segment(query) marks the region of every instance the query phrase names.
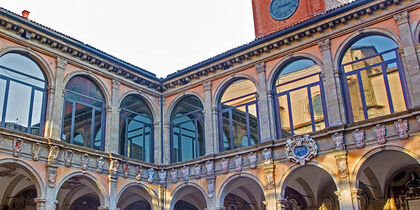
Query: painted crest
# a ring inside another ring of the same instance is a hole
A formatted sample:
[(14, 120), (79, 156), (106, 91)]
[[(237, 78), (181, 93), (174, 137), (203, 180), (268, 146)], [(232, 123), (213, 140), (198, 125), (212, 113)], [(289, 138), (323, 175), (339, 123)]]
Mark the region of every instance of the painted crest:
[(207, 179), (207, 184), (208, 196), (209, 198), (213, 198), (214, 197), (215, 187), (215, 180), (213, 179), (209, 179), (208, 181)]
[(235, 167), (235, 171), (240, 172), (242, 169), (242, 156), (236, 155), (234, 158)]
[(365, 134), (364, 130), (357, 129), (352, 132), (353, 139), (355, 143), (357, 148), (363, 148), (365, 145), (364, 140), (365, 142)]
[(405, 118), (404, 120), (402, 119), (397, 120), (399, 121), (394, 122), (394, 126), (395, 126), (397, 132), (398, 132), (400, 140), (401, 139), (407, 139), (409, 137), (407, 131), (408, 133), (408, 122)]
[(257, 166), (257, 154), (253, 152), (251, 152), (248, 154), (249, 164), (250, 162), (250, 167), (251, 169), (255, 169)]
[(57, 146), (50, 146), (50, 148), (48, 156), (48, 165), (56, 165), (57, 157), (58, 157), (60, 148)]
[(380, 144), (384, 144), (386, 141), (386, 137), (385, 139), (386, 133), (386, 126), (384, 125), (378, 124), (373, 128), (373, 132), (376, 138), (377, 143)]
[(189, 179), (190, 170), (189, 167), (185, 166), (182, 168), (183, 179), (184, 181), (188, 181)]
[(109, 168), (110, 173), (112, 176), (116, 176), (118, 175), (119, 161), (115, 159), (111, 159), (110, 170)]
[(172, 168), (170, 172), (171, 178), (172, 183), (176, 183), (177, 181), (177, 170), (173, 168)]
[(148, 182), (151, 183), (154, 181), (154, 174), (155, 172), (153, 168), (149, 168), (151, 169), (148, 169)]
[(160, 184), (164, 185), (166, 183), (167, 173), (166, 171), (162, 169), (163, 170), (160, 170), (158, 174), (160, 182)]
[(128, 177), (129, 171), (129, 164), (130, 163), (126, 162), (124, 163), (122, 169), (123, 167), (123, 177), (126, 178)]
[(38, 143), (34, 143), (32, 146), (32, 158), (34, 161), (38, 161), (39, 159), (39, 155), (41, 151), (41, 149), (42, 149), (40, 144)]
[(318, 148), (318, 147), (315, 141), (307, 135), (302, 135), (304, 136), (295, 136), (287, 140), (287, 143), (285, 147), (286, 149), (286, 154), (288, 159), (293, 162), (299, 163), (304, 166), (306, 162), (317, 156)]
[(18, 157), (20, 157), (22, 149), (23, 149), (23, 141), (20, 139), (14, 139), (13, 142), (13, 146), (12, 144), (13, 150), (13, 156)]
[(66, 150), (65, 150), (64, 154), (64, 158), (65, 166), (67, 167), (71, 167), (72, 163), (73, 154), (72, 150), (68, 149)]
[(50, 188), (54, 188), (55, 186), (57, 176), (57, 172), (56, 168), (52, 167), (49, 167), (48, 170), (48, 185)]
[(272, 157), (272, 150), (270, 149), (265, 148), (262, 152), (263, 158), (264, 159), (264, 163), (267, 164), (271, 163), (273, 158)]
[(103, 157), (98, 157), (96, 160), (97, 169), (95, 170), (99, 173), (102, 173), (103, 171), (105, 162)]
[(85, 154), (81, 156), (81, 168), (83, 172), (87, 172), (86, 171), (88, 168), (89, 160), (89, 156), (86, 152)]
[(345, 146), (343, 133), (336, 133), (332, 135), (332, 139), (335, 145), (336, 152), (337, 151), (341, 151), (345, 150)]
[(197, 164), (195, 164), (194, 167), (194, 175), (196, 179), (200, 179), (201, 177), (201, 165)]
[(141, 180), (142, 172), (143, 169), (142, 166), (137, 166), (136, 169), (136, 180), (139, 182)]
[(223, 174), (227, 174), (229, 170), (229, 159), (223, 158), (221, 161), (221, 170)]
[(207, 173), (208, 174), (206, 175), (210, 177), (214, 175), (214, 162), (212, 161), (207, 161), (205, 165)]

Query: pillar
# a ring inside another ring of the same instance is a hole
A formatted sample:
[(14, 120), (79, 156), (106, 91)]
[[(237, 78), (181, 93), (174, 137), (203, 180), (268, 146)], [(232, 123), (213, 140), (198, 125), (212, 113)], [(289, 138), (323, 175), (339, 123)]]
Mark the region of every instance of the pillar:
[(213, 120), (212, 113), (212, 92), (211, 90), (212, 86), (212, 82), (210, 81), (206, 81), (208, 82), (203, 83), (204, 97), (204, 113), (205, 141), (205, 145), (206, 155), (213, 154), (217, 152), (216, 148), (214, 146), (214, 142), (212, 141), (218, 140), (213, 138), (214, 134)]
[(35, 198), (34, 200), (36, 204), (36, 209), (39, 210), (43, 210), (47, 209), (45, 207), (46, 200), (44, 199), (39, 198)]
[(171, 154), (170, 147), (171, 147), (170, 142), (171, 135), (170, 128), (170, 122), (164, 122), (164, 128), (163, 134), (164, 132), (163, 141), (163, 164), (169, 164), (171, 159), (170, 154)]
[(218, 114), (218, 110), (217, 107), (212, 107), (211, 111), (212, 115), (213, 123), (213, 141), (213, 147), (216, 153), (220, 151), (219, 144), (219, 137), (218, 135), (220, 131), (219, 130), (218, 124), (219, 124)]
[(267, 91), (266, 78), (265, 71), (266, 67), (265, 62), (262, 62), (262, 63), (255, 65), (256, 71), (257, 69), (258, 83), (257, 91), (258, 93), (258, 114), (260, 131), (261, 141), (262, 142), (272, 141), (273, 139), (271, 133), (271, 129), (274, 129), (275, 126), (272, 126), (271, 123), (269, 111), (268, 106), (268, 100)]
[(119, 94), (120, 82), (114, 79), (112, 80), (111, 103), (111, 104), (107, 105), (106, 108), (106, 120), (105, 131), (106, 129), (105, 136), (105, 152), (114, 153), (118, 153), (119, 133)]
[(158, 120), (157, 120), (153, 123), (154, 127), (154, 152), (154, 163), (158, 164), (162, 164), (161, 157), (162, 153), (161, 146), (162, 146), (161, 141), (161, 122)]
[(345, 118), (343, 117), (344, 115), (343, 108), (340, 104), (341, 90), (340, 79), (338, 70), (334, 70), (334, 66), (330, 46), (330, 40), (326, 39), (318, 43), (322, 56), (323, 67), (321, 77), (322, 77), (322, 81), (324, 88), (325, 99), (326, 104), (329, 123), (329, 126), (338, 126), (343, 124)]
[(110, 161), (109, 176), (108, 175), (109, 193), (110, 191), (109, 198), (109, 210), (117, 210), (117, 202), (119, 202), (115, 199), (117, 199), (117, 188), (118, 172), (114, 172), (115, 169), (113, 168), (112, 163), (113, 165), (112, 161)]
[(405, 67), (404, 69), (407, 82), (408, 90), (411, 101), (411, 106), (415, 107), (420, 105), (420, 76), (419, 61), (416, 52), (416, 50), (408, 17), (409, 17), (408, 11), (404, 11), (400, 13), (393, 16), (398, 26), (400, 32), (402, 47), (405, 59)]
[(345, 151), (337, 151), (335, 155), (338, 174), (338, 179), (336, 195), (337, 195), (339, 202), (340, 210), (356, 210), (360, 209), (360, 206), (358, 202), (358, 194), (354, 192), (354, 189), (352, 189), (350, 181), (349, 172), (347, 161), (348, 155), (347, 151), (343, 150)]

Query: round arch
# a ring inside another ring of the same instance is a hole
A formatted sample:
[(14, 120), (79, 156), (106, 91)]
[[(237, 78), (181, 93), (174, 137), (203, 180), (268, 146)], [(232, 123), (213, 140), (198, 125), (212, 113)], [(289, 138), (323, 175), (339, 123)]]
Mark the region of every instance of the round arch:
[(367, 28), (365, 29), (354, 32), (347, 37), (340, 45), (334, 55), (333, 66), (334, 64), (334, 69), (338, 69), (340, 65), (340, 61), (346, 50), (353, 42), (359, 38), (370, 35), (381, 35), (389, 38), (393, 40), (398, 46), (399, 48), (403, 47), (400, 39), (396, 34), (391, 31), (381, 28)]
[(136, 188), (146, 193), (150, 197), (145, 198), (149, 204), (152, 208), (153, 209), (157, 209), (158, 207), (158, 194), (144, 184), (135, 182), (131, 182), (126, 184), (121, 188), (116, 197), (117, 206), (121, 197), (127, 189), (134, 188)]
[(419, 44), (420, 42), (420, 20), (417, 24), (417, 25), (414, 30), (414, 37), (415, 35), (414, 40), (414, 44)]
[(98, 86), (102, 92), (105, 98), (105, 104), (106, 106), (111, 104), (111, 98), (108, 89), (107, 89), (105, 84), (99, 77), (94, 74), (90, 72), (80, 70), (73, 72), (65, 76), (64, 81), (64, 88), (70, 80), (70, 79), (76, 76), (85, 76), (92, 80)]
[(160, 116), (158, 116), (158, 112), (156, 107), (152, 105), (154, 105), (154, 104), (152, 100), (149, 96), (138, 91), (132, 90), (129, 91), (125, 92), (119, 99), (118, 107), (121, 107), (122, 100), (123, 101), (127, 96), (131, 95), (135, 95), (139, 97), (144, 100), (147, 105), (151, 111), (153, 116), (153, 120), (160, 119)]
[(200, 102), (203, 106), (204, 108), (204, 100), (203, 96), (198, 93), (194, 91), (185, 91), (175, 97), (172, 101), (168, 107), (168, 108), (166, 111), (166, 122), (170, 122), (171, 120), (171, 115), (173, 111), (179, 102), (186, 97), (191, 95), (196, 97), (198, 98)]
[(89, 173), (83, 173), (79, 171), (75, 172), (73, 172), (63, 177), (62, 178), (56, 185), (54, 194), (54, 198), (57, 199), (60, 189), (64, 183), (74, 177), (79, 176), (87, 179), (90, 184), (92, 185), (93, 189), (99, 198), (101, 207), (102, 206), (109, 206), (109, 199), (107, 199), (108, 195), (105, 189), (106, 189), (95, 177)]
[(205, 199), (205, 203), (206, 207), (208, 206), (209, 202), (206, 191), (198, 184), (193, 182), (184, 182), (176, 187), (171, 193), (171, 201), (167, 207), (167, 209), (173, 210), (177, 201), (179, 200), (178, 196), (182, 197), (184, 196), (181, 191), (186, 188), (192, 188), (200, 192)]
[(12, 52), (24, 54), (34, 60), (39, 66), (42, 70), (46, 78), (46, 81), (49, 86), (52, 85), (56, 85), (54, 84), (55, 80), (52, 71), (47, 61), (34, 51), (29, 48), (27, 48), (16, 46), (10, 46), (12, 47), (7, 47), (1, 50), (0, 53), (0, 57), (8, 53), (12, 53)]
[(228, 193), (227, 192), (228, 188), (231, 186), (234, 181), (238, 179), (245, 178), (249, 179), (256, 183), (260, 188), (263, 194), (264, 198), (267, 198), (267, 195), (265, 191), (263, 190), (265, 189), (264, 186), (258, 178), (259, 177), (254, 176), (254, 175), (247, 172), (243, 172), (239, 174), (238, 173), (231, 176), (221, 185), (220, 189), (216, 195), (216, 205), (221, 206), (223, 206), (224, 200)]
[(302, 58), (305, 59), (309, 59), (313, 61), (321, 68), (321, 72), (323, 72), (324, 71), (323, 64), (322, 60), (316, 56), (308, 53), (298, 52), (297, 53), (293, 53), (293, 55), (291, 56), (286, 56), (284, 57), (278, 62), (276, 64), (270, 71), (270, 73), (268, 79), (267, 91), (272, 90), (274, 85), (276, 81), (275, 81), (282, 68), (286, 66), (292, 62), (298, 60)]

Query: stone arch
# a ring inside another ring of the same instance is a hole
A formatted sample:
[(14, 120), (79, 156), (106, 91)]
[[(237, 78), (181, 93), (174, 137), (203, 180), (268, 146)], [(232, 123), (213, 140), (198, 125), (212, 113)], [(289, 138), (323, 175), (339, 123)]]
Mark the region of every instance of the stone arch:
[(203, 96), (198, 93), (194, 91), (186, 91), (179, 94), (172, 100), (172, 101), (168, 107), (168, 108), (165, 113), (166, 115), (166, 122), (170, 122), (171, 120), (171, 115), (177, 104), (184, 98), (190, 95), (196, 96), (200, 101), (204, 108), (204, 100)]
[(111, 99), (110, 94), (107, 88), (105, 87), (107, 87), (104, 82), (99, 77), (92, 73), (88, 71), (84, 71), (80, 70), (71, 73), (65, 76), (64, 81), (64, 88), (70, 80), (72, 78), (75, 76), (85, 76), (92, 80), (95, 84), (99, 87), (103, 94), (105, 99), (105, 105), (108, 106), (111, 104)]
[(266, 192), (264, 190), (265, 188), (261, 181), (254, 175), (247, 172), (241, 172), (243, 173), (238, 173), (231, 176), (226, 180), (224, 182), (220, 187), (216, 194), (216, 205), (221, 206), (219, 207), (223, 206), (225, 197), (230, 193), (226, 191), (232, 186), (232, 185), (235, 181), (236, 180), (243, 178), (252, 180), (253, 182), (259, 186), (264, 197), (265, 198), (267, 198)]
[(316, 56), (308, 53), (298, 52), (297, 53), (293, 53), (291, 56), (287, 56), (283, 57), (279, 62), (278, 61), (272, 69), (270, 69), (270, 73), (267, 80), (269, 85), (267, 85), (267, 91), (272, 90), (274, 85), (276, 81), (277, 76), (280, 72), (281, 69), (291, 62), (300, 59), (300, 58), (309, 59), (313, 61), (320, 67), (322, 72), (324, 71), (323, 64), (322, 60)]
[(417, 25), (414, 30), (414, 38), (413, 36), (414, 40), (414, 44), (419, 44), (420, 42), (420, 20), (417, 24)]
[(58, 197), (59, 192), (64, 183), (74, 177), (75, 177), (79, 176), (87, 179), (87, 180), (91, 185), (92, 189), (96, 194), (99, 198), (101, 207), (102, 206), (109, 206), (109, 203), (108, 194), (105, 187), (101, 184), (99, 180), (95, 178), (95, 176), (89, 173), (85, 173), (78, 171), (67, 174), (63, 177), (62, 178), (56, 185), (54, 194), (54, 198), (57, 199)]
[(118, 107), (121, 107), (121, 104), (124, 99), (128, 96), (130, 95), (134, 95), (138, 96), (145, 101), (145, 102), (151, 111), (153, 116), (153, 120), (155, 121), (160, 119), (157, 108), (153, 105), (155, 104), (152, 99), (148, 95), (144, 94), (141, 92), (133, 90), (132, 90), (125, 92), (119, 99)]
[(372, 35), (381, 35), (389, 38), (393, 40), (399, 47), (400, 48), (402, 48), (402, 44), (400, 38), (396, 34), (389, 30), (382, 28), (378, 28), (374, 27), (372, 28), (368, 28), (354, 32), (351, 34), (342, 42), (337, 50), (334, 55), (333, 60), (334, 69), (338, 69), (340, 65), (340, 61), (342, 56), (345, 52), (345, 50), (349, 47), (352, 42), (358, 38), (365, 36)]
[(145, 198), (153, 210), (158, 208), (158, 204), (159, 202), (157, 198), (158, 198), (158, 194), (144, 184), (135, 182), (131, 182), (126, 184), (121, 188), (116, 197), (117, 206), (118, 208), (118, 204), (121, 197), (128, 189), (133, 188), (137, 188), (137, 189), (142, 191), (148, 195), (145, 197), (141, 196), (144, 198)]
[(39, 65), (43, 72), (46, 78), (46, 82), (47, 82), (49, 86), (54, 85), (55, 78), (50, 66), (49, 65), (45, 59), (41, 57), (41, 56), (31, 49), (18, 46), (10, 46), (12, 47), (7, 47), (1, 50), (0, 53), (0, 57), (8, 53), (14, 52), (19, 53), (26, 55), (32, 59)]
[(201, 192), (201, 195), (205, 198), (204, 202), (206, 207), (208, 206), (209, 202), (206, 191), (198, 184), (193, 182), (185, 182), (179, 185), (171, 192), (170, 197), (171, 202), (169, 203), (168, 201), (169, 206), (167, 206), (167, 209), (173, 210), (177, 201), (178, 201), (184, 196), (186, 194), (180, 191), (185, 190), (185, 188), (192, 188), (199, 192)]

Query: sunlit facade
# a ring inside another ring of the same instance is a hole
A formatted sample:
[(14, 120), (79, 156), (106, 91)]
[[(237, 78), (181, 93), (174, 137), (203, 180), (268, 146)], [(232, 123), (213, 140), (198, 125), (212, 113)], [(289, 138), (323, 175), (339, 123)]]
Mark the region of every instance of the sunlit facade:
[(114, 210), (149, 209), (200, 210), (329, 209), (420, 209), (420, 149), (417, 142), (420, 138), (420, 0), (389, 1), (377, 0), (358, 0), (354, 1), (320, 0), (306, 1), (252, 0), (256, 40), (161, 78), (144, 70), (4, 9), (0, 9), (0, 144), (0, 209), (49, 209), (70, 210), (87, 209)]

